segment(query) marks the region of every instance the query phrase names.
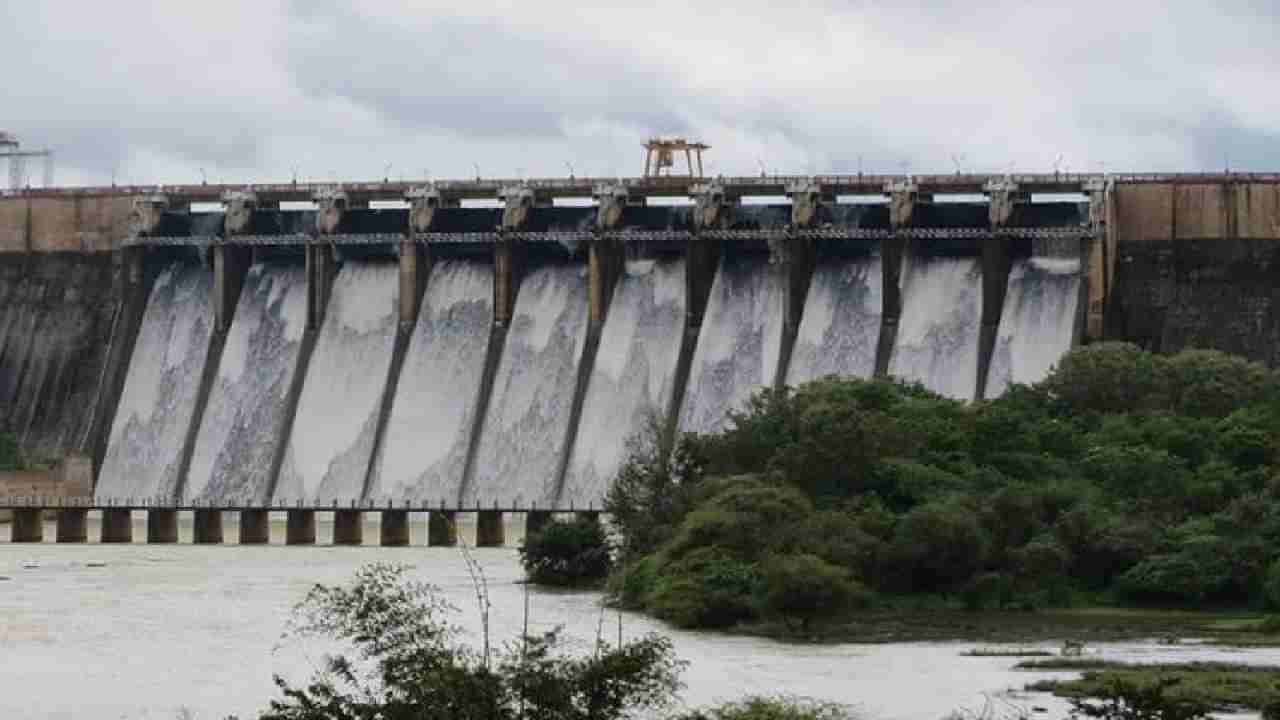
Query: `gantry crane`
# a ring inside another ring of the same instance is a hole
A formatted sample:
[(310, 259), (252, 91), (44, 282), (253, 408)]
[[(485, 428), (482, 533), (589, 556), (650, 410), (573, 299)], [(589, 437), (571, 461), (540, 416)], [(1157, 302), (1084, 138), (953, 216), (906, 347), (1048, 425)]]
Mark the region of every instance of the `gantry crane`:
[(16, 190), (31, 184), (26, 169), (26, 160), (33, 158), (41, 158), (43, 162), (43, 187), (51, 187), (53, 183), (53, 152), (47, 149), (37, 150), (23, 150), (18, 139), (13, 133), (0, 131), (0, 160), (8, 160), (8, 185), (10, 189)]

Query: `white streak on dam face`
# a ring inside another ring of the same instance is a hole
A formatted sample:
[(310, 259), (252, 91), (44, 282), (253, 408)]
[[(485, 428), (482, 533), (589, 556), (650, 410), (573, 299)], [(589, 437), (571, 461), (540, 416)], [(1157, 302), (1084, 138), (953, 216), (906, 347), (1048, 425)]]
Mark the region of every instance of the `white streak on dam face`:
[(197, 264), (173, 263), (159, 274), (148, 299), (110, 436), (96, 494), (100, 498), (171, 498), (176, 489), (183, 446), (190, 426), (213, 326), (211, 273)]
[(576, 507), (601, 506), (607, 488), (624, 459), (629, 439), (644, 428), (651, 414), (663, 422), (671, 401), (685, 318), (685, 263), (683, 259), (631, 262), (616, 286), (606, 320), (582, 412), (574, 450), (559, 505), (572, 501)]
[(493, 266), (487, 263), (460, 261), (441, 261), (432, 268), (417, 322), (403, 366), (371, 492), (375, 501), (397, 500), (455, 504), (461, 486), (493, 317)]
[(909, 256), (904, 263), (903, 308), (889, 369), (890, 375), (910, 381), (918, 381), (934, 392), (957, 399), (970, 400), (975, 397), (982, 307), (981, 262), (976, 258)]
[(247, 273), (220, 362), (218, 375), (212, 387), (195, 446), (184, 500), (228, 504), (266, 502), (269, 489), (271, 464), (281, 440), (288, 391), (292, 382), (306, 321), (306, 273), (300, 264), (254, 264)]
[(833, 258), (820, 261), (815, 268), (808, 291), (803, 314), (788, 370), (787, 383), (793, 386), (829, 375), (851, 376), (869, 378), (874, 374), (883, 305), (881, 259), (877, 256), (860, 258)]
[(1078, 259), (1032, 257), (1016, 260), (1012, 266), (985, 393), (988, 398), (999, 397), (1012, 383), (1031, 384), (1044, 379), (1052, 368), (1071, 347), (1075, 329), (1081, 284), (1080, 272), (1081, 266)]
[(729, 411), (742, 410), (751, 395), (774, 382), (781, 344), (783, 324), (783, 280), (780, 266), (768, 264), (766, 259), (757, 257), (727, 258), (722, 261), (714, 279), (700, 331), (683, 404), (680, 427), (683, 431), (705, 433), (718, 432), (727, 426)]
[(461, 498), (464, 505), (482, 505), (536, 502), (545, 506), (553, 501), (557, 468), (568, 428), (577, 375), (588, 326), (588, 291), (585, 265), (552, 265), (533, 268), (522, 280), (478, 447), (469, 497)]
[(328, 504), (337, 499), (339, 505), (361, 500), (398, 323), (398, 266), (391, 262), (347, 261), (335, 277), (320, 336), (310, 361), (274, 498), (286, 502), (298, 501)]

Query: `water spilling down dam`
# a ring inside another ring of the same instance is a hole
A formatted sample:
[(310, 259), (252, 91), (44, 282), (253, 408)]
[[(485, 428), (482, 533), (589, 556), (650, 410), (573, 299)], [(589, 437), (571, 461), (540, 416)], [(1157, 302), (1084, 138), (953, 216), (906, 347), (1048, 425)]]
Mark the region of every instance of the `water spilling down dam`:
[[(88, 455), (96, 471), (95, 497), (230, 506), (262, 504), (598, 508), (631, 438), (651, 423), (661, 431), (716, 432), (757, 391), (830, 375), (895, 376), (963, 401), (998, 396), (1013, 384), (1037, 382), (1074, 344), (1109, 339), (1131, 340), (1156, 351), (1212, 346), (1280, 365), (1280, 176), (964, 176), (733, 178), (715, 182), (469, 181), (415, 188), (389, 183), (323, 188), (297, 186), (39, 191), (0, 197), (0, 426), (35, 456)], [(660, 195), (690, 198), (690, 204), (651, 204)], [(313, 200), (310, 209), (281, 209), (280, 201)], [(590, 195), (592, 205), (555, 202)]]

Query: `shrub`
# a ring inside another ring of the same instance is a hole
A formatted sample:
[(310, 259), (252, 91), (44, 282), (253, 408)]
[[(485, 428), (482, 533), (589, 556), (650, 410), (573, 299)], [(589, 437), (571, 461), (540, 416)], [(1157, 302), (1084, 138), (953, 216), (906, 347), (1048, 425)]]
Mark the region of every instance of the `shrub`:
[(807, 631), (815, 621), (827, 620), (840, 617), (854, 607), (866, 606), (871, 594), (845, 570), (811, 554), (788, 554), (768, 556), (761, 565), (762, 593), (762, 608), (766, 613), (781, 618), (792, 631)]
[(1268, 568), (1265, 579), (1265, 588), (1266, 598), (1272, 608), (1280, 611), (1280, 558), (1277, 558)]
[(1167, 691), (1178, 683), (1177, 679), (1167, 678), (1151, 683), (1130, 682), (1121, 678), (1113, 678), (1104, 688), (1096, 699), (1071, 699), (1071, 718), (1094, 718), (1100, 720), (1207, 720), (1210, 716), (1210, 707), (1202, 703), (1173, 697)]
[(908, 592), (928, 592), (949, 591), (963, 585), (982, 567), (986, 552), (987, 540), (973, 512), (967, 508), (953, 504), (936, 502), (918, 507), (906, 515), (898, 525), (889, 553), (898, 586)]
[(569, 586), (602, 581), (611, 570), (611, 560), (606, 536), (600, 523), (594, 520), (576, 519), (569, 522), (550, 522), (539, 531), (528, 535), (519, 548), (522, 563), (530, 581), (539, 584)]
[(742, 701), (729, 703), (711, 709), (695, 711), (679, 717), (674, 720), (849, 720), (856, 717), (852, 709), (838, 704), (817, 702), (812, 700), (781, 697), (753, 697)]
[(712, 628), (727, 627), (757, 615), (754, 599), (759, 581), (757, 566), (742, 561), (720, 548), (709, 547), (693, 550), (682, 558), (655, 572), (652, 589), (645, 598), (645, 607), (656, 616), (680, 627), (701, 627)]

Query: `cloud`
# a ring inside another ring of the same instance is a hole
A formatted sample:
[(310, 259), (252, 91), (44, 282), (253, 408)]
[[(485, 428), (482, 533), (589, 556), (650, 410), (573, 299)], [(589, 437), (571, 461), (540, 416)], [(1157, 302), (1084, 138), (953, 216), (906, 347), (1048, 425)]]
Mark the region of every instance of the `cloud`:
[(640, 142), (651, 134), (682, 133), (711, 143), (711, 172), (911, 172), (1049, 170), (1056, 162), (1072, 170), (1218, 170), (1227, 160), (1236, 171), (1280, 168), (1280, 96), (1270, 90), (1280, 51), (1271, 36), (1280, 19), (1274, 2), (1241, 2), (1227, 10), (1193, 2), (1080, 2), (1054, 8), (1019, 3), (863, 2), (736, 3), (731, 8), (657, 0), (644, 6), (579, 8), (575, 4), (280, 2), (237, 0), (201, 5), (121, 0), (108, 6), (47, 0), (0, 7), (0, 62), (7, 68), (5, 112), (0, 122), (31, 141), (56, 147), (62, 181), (184, 182), (206, 175), (211, 181), (396, 177), (487, 175), (631, 174), (640, 170)]

